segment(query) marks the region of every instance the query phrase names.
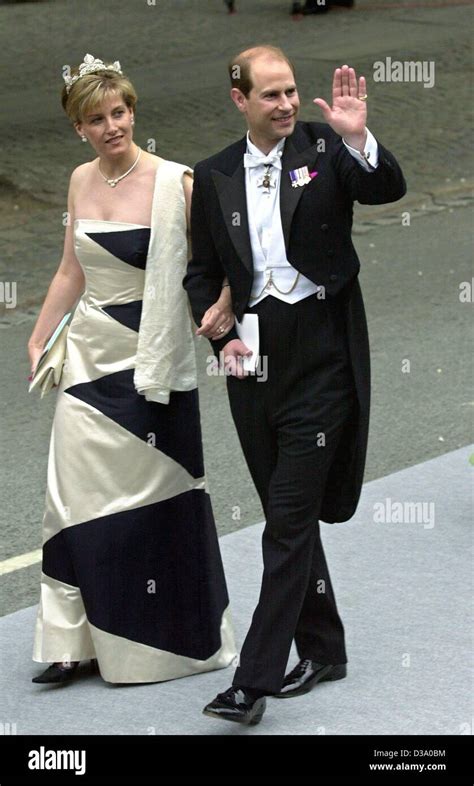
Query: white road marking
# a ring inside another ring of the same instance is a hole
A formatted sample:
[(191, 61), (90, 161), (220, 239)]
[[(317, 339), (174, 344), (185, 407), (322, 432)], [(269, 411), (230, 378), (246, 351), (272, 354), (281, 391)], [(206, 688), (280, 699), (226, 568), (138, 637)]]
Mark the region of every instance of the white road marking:
[(42, 549), (37, 549), (0, 562), (0, 576), (29, 566), (40, 562), (42, 558)]

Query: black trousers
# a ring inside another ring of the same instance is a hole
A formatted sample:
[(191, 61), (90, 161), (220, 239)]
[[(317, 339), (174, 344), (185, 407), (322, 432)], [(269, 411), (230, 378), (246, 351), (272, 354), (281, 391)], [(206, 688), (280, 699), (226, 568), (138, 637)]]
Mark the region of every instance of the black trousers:
[[(339, 616), (319, 532), (319, 515), (327, 474), (344, 429), (354, 412), (357, 402), (344, 325), (344, 299), (320, 299), (313, 294), (293, 305), (269, 296), (248, 311), (259, 315), (260, 355), (268, 361), (268, 379), (260, 382), (257, 374), (240, 380), (228, 375), (227, 384), (231, 411), (248, 466), (263, 506), (266, 522), (262, 540), (264, 569), (260, 595), (241, 653), (233, 684), (275, 694), (281, 687), (293, 638), (300, 658), (309, 658), (323, 664), (346, 663), (343, 625)], [(263, 359), (261, 373), (266, 369)]]

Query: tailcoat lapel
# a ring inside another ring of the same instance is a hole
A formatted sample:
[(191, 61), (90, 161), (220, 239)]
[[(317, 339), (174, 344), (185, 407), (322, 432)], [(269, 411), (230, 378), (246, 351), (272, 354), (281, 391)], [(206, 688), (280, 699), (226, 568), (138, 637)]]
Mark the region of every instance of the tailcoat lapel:
[(297, 128), (295, 131), (286, 141), (282, 158), (282, 167), (280, 187), (280, 206), (281, 218), (287, 256), (289, 258), (289, 245), (292, 220), (298, 204), (306, 186), (297, 187), (293, 187), (291, 183), (291, 179), (289, 174), (291, 170), (307, 166), (309, 172), (313, 171), (319, 152), (317, 149), (317, 143), (305, 149), (301, 150), (296, 147), (298, 141)]
[(249, 272), (253, 275), (253, 260), (250, 240), (245, 183), (245, 172), (243, 164), (243, 157), (246, 150), (246, 136), (233, 149), (226, 172), (214, 169), (211, 172), (225, 223), (232, 242), (239, 257)]
[[(245, 170), (243, 164), (243, 157), (246, 150), (246, 136), (229, 151), (228, 165), (225, 171), (213, 169), (211, 173), (224, 219), (230, 238), (239, 257), (249, 272), (253, 275), (253, 264), (248, 217), (245, 182)], [(312, 171), (319, 153), (316, 143), (307, 147), (307, 140), (297, 126), (293, 134), (286, 139), (283, 155), (280, 188), (280, 206), (282, 225), (287, 255), (289, 257), (289, 243), (292, 220), (305, 186), (293, 188), (289, 174), (291, 170), (306, 166)]]

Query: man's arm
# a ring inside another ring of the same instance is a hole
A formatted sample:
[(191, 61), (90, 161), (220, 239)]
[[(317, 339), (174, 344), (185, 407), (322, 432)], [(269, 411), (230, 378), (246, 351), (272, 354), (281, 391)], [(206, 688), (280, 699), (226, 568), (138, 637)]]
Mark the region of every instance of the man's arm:
[[(191, 226), (192, 256), (188, 263), (186, 275), (183, 280), (183, 285), (188, 294), (195, 323), (199, 326), (205, 313), (219, 298), (226, 273), (221, 263), (211, 235), (208, 217), (205, 210), (201, 168), (198, 163), (194, 173), (194, 184), (191, 207)], [(212, 340), (211, 345), (216, 353), (231, 340), (237, 338), (237, 333), (234, 326), (222, 339)]]
[(378, 143), (378, 161), (375, 169), (360, 164), (346, 147), (344, 142), (362, 152), (367, 139), (367, 103), (366, 80), (362, 75), (358, 80), (354, 69), (346, 64), (334, 70), (332, 90), (332, 106), (328, 105), (323, 98), (314, 98), (314, 103), (320, 107), (327, 122), (337, 136), (333, 149), (333, 164), (344, 190), (352, 200), (365, 204), (381, 204), (398, 200), (406, 193), (406, 185), (402, 172), (395, 159), (383, 146)]
[(335, 144), (333, 156), (333, 165), (343, 188), (353, 201), (357, 201), (362, 204), (382, 204), (396, 201), (404, 196), (406, 192), (406, 183), (400, 167), (392, 154), (378, 142), (378, 160), (376, 168), (367, 170), (354, 158), (346, 148), (341, 138)]
[(358, 148), (349, 145), (347, 140), (343, 138), (342, 140), (345, 147), (355, 160), (367, 171), (372, 171), (378, 166), (378, 147), (377, 142), (371, 132), (366, 127), (366, 137), (364, 145)]

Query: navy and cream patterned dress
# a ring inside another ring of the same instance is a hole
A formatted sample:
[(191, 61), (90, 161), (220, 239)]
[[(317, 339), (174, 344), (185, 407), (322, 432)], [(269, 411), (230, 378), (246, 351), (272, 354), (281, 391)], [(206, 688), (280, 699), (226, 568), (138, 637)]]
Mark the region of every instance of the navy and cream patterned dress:
[(210, 500), (205, 482), (197, 390), (171, 393), (169, 405), (149, 402), (135, 390), (133, 381), (150, 227), (120, 222), (78, 219), (74, 227), (75, 253), (85, 273), (86, 289), (77, 306), (68, 333), (66, 362), (58, 391), (49, 454), (46, 501), (43, 523), (43, 555), (41, 593), (36, 626), (33, 661), (50, 662), (97, 658), (102, 677), (111, 683), (156, 682), (228, 666), (236, 655), (227, 592)]

